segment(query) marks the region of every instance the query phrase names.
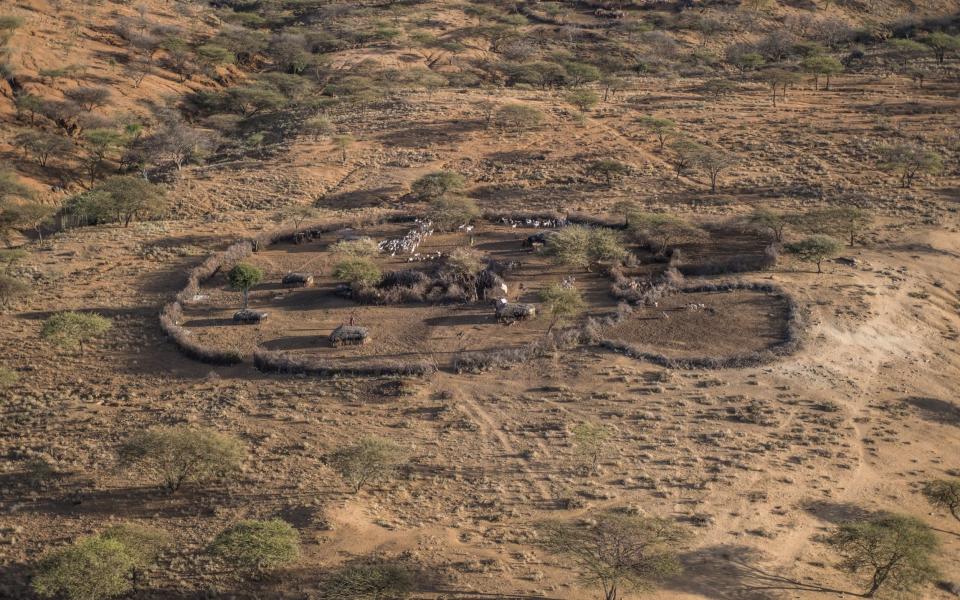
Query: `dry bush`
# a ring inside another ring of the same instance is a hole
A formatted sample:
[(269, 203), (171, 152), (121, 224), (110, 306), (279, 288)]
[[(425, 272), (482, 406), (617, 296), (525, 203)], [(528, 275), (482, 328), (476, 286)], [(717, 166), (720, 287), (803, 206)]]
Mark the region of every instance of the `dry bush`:
[(320, 360), (294, 356), (281, 352), (259, 349), (254, 352), (253, 361), (258, 370), (269, 373), (300, 374), (324, 377), (342, 376), (382, 376), (389, 375), (412, 376), (425, 376), (437, 371), (436, 364), (428, 360), (412, 361), (388, 360), (373, 360), (362, 363), (336, 364)]

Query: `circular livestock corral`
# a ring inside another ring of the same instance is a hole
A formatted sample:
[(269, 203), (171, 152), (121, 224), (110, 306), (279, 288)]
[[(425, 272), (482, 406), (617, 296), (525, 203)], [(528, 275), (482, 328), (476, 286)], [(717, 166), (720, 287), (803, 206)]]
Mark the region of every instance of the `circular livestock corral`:
[[(694, 274), (754, 270), (764, 256), (764, 244), (751, 237), (718, 231), (676, 252), (673, 262), (627, 240), (631, 258), (619, 266), (572, 267), (558, 263), (541, 248), (543, 234), (552, 231), (490, 220), (452, 232), (432, 231), (428, 225), (411, 221), (378, 223), (361, 227), (320, 227), (258, 243), (233, 246), (220, 263), (210, 260), (191, 276), (191, 284), (162, 315), (163, 326), (187, 354), (209, 362), (232, 363), (251, 359), (262, 371), (325, 374), (425, 373), (438, 368), (475, 370), (517, 362), (537, 353), (589, 341), (632, 356), (682, 367), (738, 366), (780, 355), (797, 345), (796, 308), (787, 293), (767, 285), (711, 283), (694, 289), (682, 280), (681, 270)], [(586, 306), (576, 317), (555, 328), (554, 318), (543, 313), (540, 295), (545, 288), (561, 283), (578, 289)], [(373, 284), (349, 286), (337, 266), (348, 259), (343, 245), (361, 240), (367, 249), (364, 262), (379, 271)], [(240, 324), (236, 317), (242, 306), (241, 293), (229, 286), (227, 271), (241, 261), (261, 269), (264, 279), (250, 290), (248, 312), (259, 317)], [(699, 258), (680, 263), (679, 256)], [(464, 261), (473, 267), (456, 270)]]

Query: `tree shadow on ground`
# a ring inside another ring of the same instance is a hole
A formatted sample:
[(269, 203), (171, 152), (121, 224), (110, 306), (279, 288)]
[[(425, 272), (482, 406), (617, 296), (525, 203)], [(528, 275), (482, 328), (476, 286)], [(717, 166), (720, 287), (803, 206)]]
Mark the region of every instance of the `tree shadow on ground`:
[(413, 148), (423, 148), (438, 144), (457, 144), (465, 141), (468, 133), (484, 129), (480, 122), (460, 120), (452, 120), (435, 123), (418, 123), (407, 129), (393, 131), (380, 136), (379, 141), (389, 146)]
[(914, 407), (922, 418), (931, 421), (956, 426), (960, 426), (960, 407), (951, 402), (935, 398), (927, 397), (908, 397), (903, 400), (908, 405)]
[(805, 512), (825, 522), (832, 524), (838, 524), (846, 522), (863, 520), (875, 516), (875, 512), (852, 503), (824, 501), (815, 500), (805, 503), (802, 507)]
[(683, 574), (667, 582), (664, 587), (681, 592), (697, 594), (716, 600), (776, 600), (785, 597), (791, 592), (850, 593), (826, 588), (815, 583), (798, 581), (763, 568), (757, 565), (766, 558), (761, 552), (751, 547), (725, 544), (698, 549), (681, 555), (680, 559), (685, 568)]

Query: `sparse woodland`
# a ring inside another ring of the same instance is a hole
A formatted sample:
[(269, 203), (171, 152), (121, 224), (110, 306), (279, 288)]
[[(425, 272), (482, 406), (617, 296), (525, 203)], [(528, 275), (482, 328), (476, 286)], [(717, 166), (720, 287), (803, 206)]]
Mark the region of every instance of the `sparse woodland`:
[(952, 1), (462, 0), (10, 0), (0, 10), (0, 598), (85, 600), (185, 598), (440, 599), (656, 599), (890, 597), (944, 599), (960, 597), (960, 8)]

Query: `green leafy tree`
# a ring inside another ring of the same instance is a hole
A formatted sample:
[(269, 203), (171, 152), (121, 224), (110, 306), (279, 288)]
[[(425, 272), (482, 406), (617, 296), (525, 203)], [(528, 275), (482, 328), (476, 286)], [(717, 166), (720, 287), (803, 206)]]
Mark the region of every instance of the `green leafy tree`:
[(607, 185), (611, 185), (615, 179), (618, 179), (630, 173), (630, 168), (627, 164), (611, 159), (602, 159), (591, 163), (588, 167), (588, 172), (604, 178)]
[(0, 170), (0, 203), (5, 203), (8, 199), (13, 197), (24, 198), (29, 198), (31, 194), (29, 188), (20, 183), (14, 173), (8, 170)]
[(580, 290), (573, 286), (556, 283), (540, 291), (540, 299), (543, 305), (543, 312), (551, 317), (551, 321), (545, 335), (550, 334), (556, 325), (574, 318), (581, 314), (587, 307)]
[(7, 309), (17, 300), (26, 296), (31, 290), (30, 286), (23, 280), (4, 274), (0, 274), (0, 308)]
[(427, 216), (435, 227), (442, 231), (450, 231), (471, 223), (481, 215), (480, 209), (472, 199), (461, 196), (446, 195), (435, 199), (431, 202), (427, 210)]
[(681, 240), (702, 238), (704, 234), (703, 230), (698, 227), (687, 222), (680, 217), (663, 213), (636, 212), (630, 215), (629, 222), (629, 231), (637, 240), (650, 246), (651, 250), (660, 255), (664, 254), (671, 245)]
[(676, 127), (675, 123), (669, 119), (650, 116), (639, 117), (637, 121), (641, 127), (656, 137), (659, 144), (659, 149), (663, 152), (667, 140), (674, 134)]
[(347, 282), (354, 288), (358, 287), (373, 286), (380, 282), (382, 275), (381, 271), (373, 261), (366, 257), (358, 256), (353, 256), (341, 261), (336, 264), (333, 274), (336, 279)]
[(940, 172), (943, 167), (942, 157), (937, 153), (915, 144), (903, 143), (899, 144), (880, 147), (881, 161), (879, 167), (885, 171), (899, 175), (902, 188), (911, 188), (916, 177), (922, 173), (935, 174)]
[(4, 273), (9, 275), (16, 263), (27, 258), (29, 256), (29, 252), (21, 248), (9, 248), (5, 249), (0, 249), (0, 264), (5, 265), (4, 269)]
[(901, 69), (906, 69), (909, 63), (918, 58), (928, 50), (927, 46), (915, 40), (909, 39), (894, 38), (890, 39), (885, 42), (885, 49), (890, 58), (899, 63)]
[(594, 91), (587, 89), (582, 89), (569, 92), (565, 95), (565, 100), (582, 112), (586, 112), (598, 104), (600, 100), (600, 96)]
[(817, 274), (822, 273), (821, 267), (823, 260), (836, 256), (842, 248), (842, 244), (836, 239), (828, 235), (820, 234), (815, 234), (793, 243), (788, 244), (784, 247), (788, 252), (795, 255), (801, 260), (807, 262), (814, 262), (817, 266)]
[(122, 146), (125, 140), (122, 134), (112, 130), (100, 128), (91, 130), (84, 133), (82, 146), (84, 153), (83, 163), (87, 173), (89, 185), (93, 185), (108, 157)]
[(51, 157), (67, 154), (73, 147), (72, 141), (62, 136), (38, 130), (30, 130), (19, 134), (14, 138), (14, 143), (30, 156), (42, 167), (46, 167)]
[(786, 90), (790, 85), (794, 85), (800, 82), (801, 77), (798, 73), (779, 68), (770, 68), (759, 73), (759, 80), (766, 84), (770, 87), (773, 106), (777, 107), (777, 90), (782, 89), (782, 98), (786, 99)]
[(126, 228), (134, 218), (155, 217), (161, 215), (168, 206), (163, 188), (140, 177), (130, 176), (115, 176), (105, 179), (95, 190), (103, 194), (108, 206), (102, 207), (115, 214), (118, 222), (122, 222)]
[(266, 521), (252, 520), (243, 520), (221, 532), (210, 545), (209, 552), (232, 566), (252, 575), (291, 564), (300, 557), (300, 536), (297, 530), (287, 522), (277, 518)]
[(921, 42), (930, 48), (934, 53), (938, 64), (943, 64), (948, 53), (955, 52), (960, 50), (960, 36), (951, 35), (942, 31), (938, 31), (930, 34), (922, 38)]
[(376, 437), (366, 437), (353, 444), (338, 449), (328, 456), (327, 462), (348, 483), (356, 494), (365, 486), (385, 481), (393, 477), (398, 467), (407, 460), (408, 454), (402, 447), (392, 441)]
[(936, 480), (925, 482), (922, 489), (922, 493), (929, 503), (935, 507), (948, 510), (955, 519), (960, 521), (960, 479), (952, 479), (950, 480)]
[(665, 520), (613, 512), (597, 512), (582, 521), (588, 524), (553, 521), (540, 524), (539, 544), (550, 553), (569, 559), (579, 572), (581, 581), (587, 586), (597, 586), (602, 589), (604, 600), (618, 600), (623, 594), (633, 590), (641, 591), (651, 589), (661, 580), (679, 573), (681, 569), (677, 556), (677, 548), (685, 539), (684, 533), (673, 524)]
[(178, 426), (156, 428), (135, 433), (117, 449), (121, 466), (136, 469), (160, 485), (169, 493), (175, 493), (187, 482), (202, 484), (216, 477), (235, 472), (239, 469), (245, 453), (240, 442), (231, 436), (207, 429)]
[(347, 151), (352, 147), (356, 140), (351, 136), (347, 134), (342, 135), (337, 135), (332, 137), (332, 142), (334, 146), (341, 154), (341, 164), (345, 164), (347, 160)]
[(243, 308), (247, 310), (249, 303), (249, 291), (263, 280), (264, 276), (264, 272), (259, 268), (247, 263), (239, 263), (230, 270), (228, 274), (228, 280), (232, 288), (241, 291), (243, 299)]
[(28, 202), (19, 204), (8, 204), (0, 210), (0, 218), (12, 228), (21, 230), (26, 229), (31, 229), (37, 234), (39, 242), (43, 242), (42, 229), (58, 211), (55, 206), (43, 204), (36, 202)]
[(449, 171), (441, 171), (422, 176), (413, 183), (411, 187), (413, 193), (423, 200), (433, 200), (443, 197), (449, 193), (454, 192), (458, 192), (464, 189), (466, 182), (462, 175)]
[(295, 233), (299, 232), (301, 225), (307, 220), (316, 218), (319, 214), (316, 208), (306, 205), (290, 205), (278, 212), (275, 216), (275, 221), (280, 223), (287, 222), (293, 223), (295, 228)]
[(843, 72), (843, 64), (837, 59), (828, 55), (815, 54), (804, 59), (801, 64), (801, 68), (814, 77), (815, 89), (818, 89), (819, 77), (825, 77), (826, 80), (825, 89), (829, 90), (831, 77)]
[(931, 529), (920, 520), (907, 516), (888, 514), (868, 520), (843, 523), (837, 527), (827, 539), (827, 543), (843, 557), (839, 568), (855, 574), (863, 574), (868, 586), (862, 597), (873, 598), (879, 591), (888, 589), (904, 593), (910, 592), (932, 580), (937, 576), (937, 571), (931, 560), (939, 545)]
[(519, 136), (531, 129), (540, 125), (544, 120), (544, 115), (538, 108), (524, 104), (512, 103), (501, 106), (496, 112), (494, 119), (499, 125), (505, 129), (512, 130)]
[(706, 147), (692, 140), (685, 138), (681, 138), (673, 141), (670, 146), (673, 155), (671, 159), (677, 178), (678, 179), (688, 171), (691, 167), (695, 165), (698, 158), (708, 152)]
[(749, 227), (759, 231), (768, 233), (771, 238), (778, 243), (783, 241), (785, 231), (790, 224), (794, 222), (793, 217), (791, 214), (762, 207), (755, 209), (750, 215), (746, 217), (746, 222)]
[(69, 349), (78, 348), (82, 356), (84, 350), (84, 343), (101, 336), (112, 328), (112, 320), (97, 314), (68, 311), (54, 314), (45, 320), (41, 329), (41, 337), (58, 346)]

